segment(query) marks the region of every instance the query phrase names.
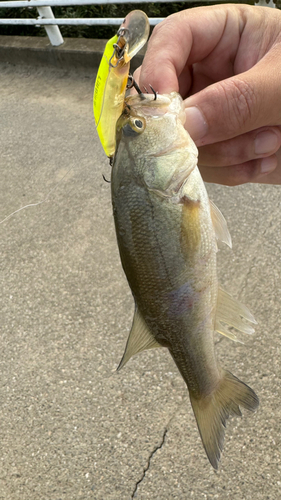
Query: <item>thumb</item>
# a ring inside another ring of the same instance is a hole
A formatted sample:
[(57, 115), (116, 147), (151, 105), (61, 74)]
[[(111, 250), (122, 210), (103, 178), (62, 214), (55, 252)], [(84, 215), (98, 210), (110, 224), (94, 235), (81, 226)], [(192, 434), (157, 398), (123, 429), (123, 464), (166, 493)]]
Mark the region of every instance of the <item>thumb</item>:
[(198, 146), (224, 141), (264, 126), (281, 125), (281, 102), (280, 83), (277, 78), (281, 70), (280, 55), (280, 48), (274, 57), (273, 48), (265, 57), (250, 70), (230, 78), (218, 82), (209, 86), (185, 100), (186, 114), (186, 121), (185, 126)]

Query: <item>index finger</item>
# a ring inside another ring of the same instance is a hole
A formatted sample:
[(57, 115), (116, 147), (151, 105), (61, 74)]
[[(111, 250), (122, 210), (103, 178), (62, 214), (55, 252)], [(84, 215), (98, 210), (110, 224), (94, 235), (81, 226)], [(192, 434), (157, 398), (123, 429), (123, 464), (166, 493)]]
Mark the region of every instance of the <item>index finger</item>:
[[(237, 10), (231, 6), (219, 6), (203, 7), (185, 10), (170, 16), (154, 28), (140, 72), (139, 84), (146, 87), (150, 84), (160, 93), (167, 93), (175, 91), (185, 95), (191, 86), (192, 78), (191, 65), (204, 59), (214, 50), (219, 43), (224, 33), (226, 24), (232, 23), (237, 36), (233, 38), (239, 39), (241, 27)], [(229, 59), (238, 46), (229, 39), (229, 50), (222, 53), (222, 58)]]

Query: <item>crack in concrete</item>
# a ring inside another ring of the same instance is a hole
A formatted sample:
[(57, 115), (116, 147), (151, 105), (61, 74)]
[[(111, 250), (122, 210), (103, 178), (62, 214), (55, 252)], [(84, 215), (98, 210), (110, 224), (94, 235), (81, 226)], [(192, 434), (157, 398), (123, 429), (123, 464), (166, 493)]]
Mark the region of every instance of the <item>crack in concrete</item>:
[(131, 499), (132, 500), (135, 498), (136, 498), (136, 494), (139, 487), (139, 486), (144, 479), (146, 475), (146, 474), (150, 467), (151, 461), (156, 452), (160, 449), (161, 449), (164, 444), (168, 430), (168, 428), (165, 428), (162, 438), (161, 442), (153, 449), (149, 456), (146, 467), (143, 470), (143, 472), (141, 478), (136, 482), (134, 490), (132, 494)]

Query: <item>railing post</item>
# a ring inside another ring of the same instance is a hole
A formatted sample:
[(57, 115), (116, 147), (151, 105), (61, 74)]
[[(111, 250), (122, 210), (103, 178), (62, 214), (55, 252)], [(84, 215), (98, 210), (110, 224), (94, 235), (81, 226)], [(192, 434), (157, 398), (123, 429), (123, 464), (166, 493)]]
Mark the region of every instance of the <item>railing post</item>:
[[(44, 26), (52, 46), (57, 46), (62, 45), (64, 41), (58, 26)], [(54, 19), (55, 18), (53, 13), (51, 7), (37, 7), (37, 9), (39, 13), (40, 18), (46, 19), (50, 18)]]
[(273, 0), (265, 1), (267, 0), (256, 0), (255, 3), (255, 5), (260, 6), (262, 6), (274, 8), (276, 7), (275, 2), (274, 4)]

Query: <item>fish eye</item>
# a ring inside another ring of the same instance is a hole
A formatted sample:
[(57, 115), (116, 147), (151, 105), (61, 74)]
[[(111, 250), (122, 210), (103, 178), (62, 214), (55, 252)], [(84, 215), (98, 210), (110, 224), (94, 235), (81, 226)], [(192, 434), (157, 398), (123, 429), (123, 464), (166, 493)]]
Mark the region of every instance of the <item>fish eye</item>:
[(130, 125), (133, 130), (138, 134), (142, 133), (144, 131), (146, 124), (144, 118), (134, 117), (132, 117), (130, 121)]
[(134, 120), (134, 124), (138, 129), (142, 129), (143, 127), (143, 123), (140, 119), (136, 119)]
[(132, 137), (136, 136), (140, 134), (144, 131), (146, 124), (144, 119), (137, 118), (133, 118), (131, 117), (129, 121), (123, 126), (123, 133), (127, 136)]

